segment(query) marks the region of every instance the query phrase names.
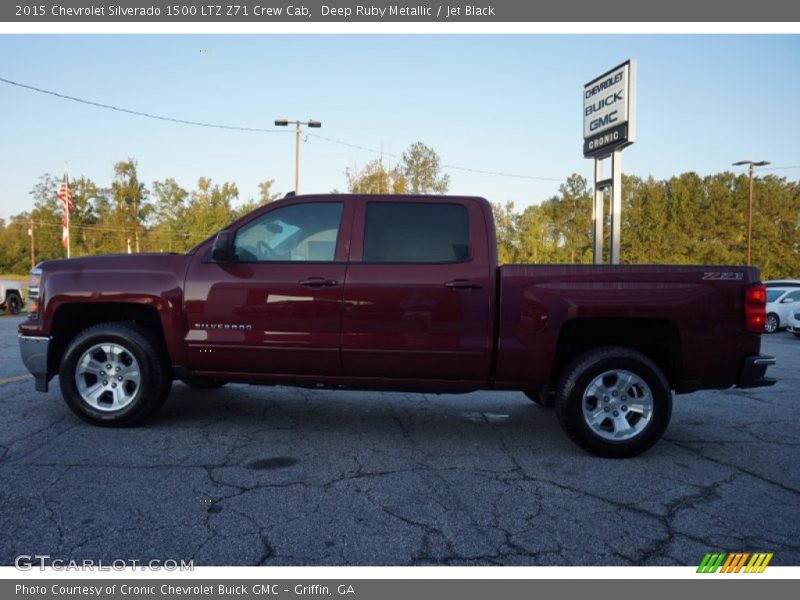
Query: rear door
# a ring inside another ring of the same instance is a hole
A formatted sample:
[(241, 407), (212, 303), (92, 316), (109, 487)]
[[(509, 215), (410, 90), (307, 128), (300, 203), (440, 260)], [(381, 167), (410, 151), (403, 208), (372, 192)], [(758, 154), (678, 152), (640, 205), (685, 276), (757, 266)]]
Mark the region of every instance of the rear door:
[(349, 227), (352, 219), (352, 203), (326, 199), (278, 204), (237, 229), (234, 245), (237, 261), (218, 265), (207, 256), (196, 255), (186, 279), (186, 306), (188, 319), (187, 350), (190, 367), (196, 370), (267, 374), (294, 374), (335, 376), (341, 374), (340, 356), (343, 283), (345, 276)]
[(468, 199), (432, 199), (423, 197), (410, 199), (368, 198), (357, 201), (350, 257), (346, 275), (342, 343), (342, 362), (345, 376), (485, 382), (489, 375), (491, 350), (492, 271), (487, 251), (484, 217), (477, 203)]

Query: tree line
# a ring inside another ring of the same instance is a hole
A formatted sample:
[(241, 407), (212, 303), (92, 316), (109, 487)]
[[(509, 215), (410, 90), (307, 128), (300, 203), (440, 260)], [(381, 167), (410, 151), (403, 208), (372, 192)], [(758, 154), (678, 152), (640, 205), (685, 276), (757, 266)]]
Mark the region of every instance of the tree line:
[[(147, 185), (139, 179), (136, 160), (130, 159), (115, 163), (111, 183), (106, 188), (81, 175), (70, 181), (75, 209), (71, 216), (71, 248), (73, 256), (107, 253), (158, 251), (183, 252), (248, 211), (281, 197), (273, 188), (274, 180), (261, 181), (257, 197), (241, 203), (235, 182), (216, 183), (202, 176), (191, 191), (181, 187), (172, 177)], [(628, 264), (744, 264), (746, 244), (746, 211), (749, 189), (748, 177), (727, 172), (702, 177), (691, 172), (663, 180), (623, 175), (621, 262)], [(591, 215), (593, 190), (586, 179), (574, 173), (561, 185), (557, 194), (519, 211), (513, 201), (494, 204), (500, 263), (592, 263)], [(752, 263), (762, 268), (762, 278), (800, 277), (800, 183), (769, 174), (754, 181)], [(24, 274), (30, 269), (31, 229), (37, 261), (65, 257), (61, 241), (61, 204), (56, 196), (60, 178), (45, 173), (31, 189), (33, 209), (0, 221), (0, 272)], [(420, 142), (410, 145), (395, 164), (381, 157), (361, 167), (345, 169), (348, 191), (361, 194), (446, 194), (450, 184), (436, 151)], [(609, 214), (605, 214), (605, 235), (609, 235)]]

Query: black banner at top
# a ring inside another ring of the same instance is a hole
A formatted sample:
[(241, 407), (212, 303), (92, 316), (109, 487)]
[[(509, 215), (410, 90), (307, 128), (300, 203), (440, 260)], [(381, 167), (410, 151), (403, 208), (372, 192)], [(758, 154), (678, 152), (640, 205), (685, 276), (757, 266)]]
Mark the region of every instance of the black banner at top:
[(671, 0), (667, 2), (647, 2), (640, 0), (526, 0), (418, 0), (407, 3), (389, 2), (382, 0), (356, 2), (350, 0), (228, 0), (224, 4), (214, 0), (31, 0), (11, 0), (0, 3), (0, 21), (9, 22), (259, 22), (383, 22), (392, 23), (415, 22), (746, 22), (783, 22), (800, 21), (800, 3), (783, 0), (760, 0), (755, 6), (751, 0), (727, 0), (723, 2), (688, 0)]

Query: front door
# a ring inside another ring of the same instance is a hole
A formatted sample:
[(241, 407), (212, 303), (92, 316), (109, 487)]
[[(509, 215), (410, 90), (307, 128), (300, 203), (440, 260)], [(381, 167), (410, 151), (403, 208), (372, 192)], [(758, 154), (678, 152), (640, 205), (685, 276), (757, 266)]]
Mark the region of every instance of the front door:
[(236, 232), (234, 245), (235, 261), (223, 264), (212, 263), (208, 255), (195, 257), (186, 278), (186, 307), (188, 331), (186, 342), (189, 366), (195, 371), (265, 374), (293, 374), (335, 376), (341, 373), (340, 355), (342, 306), (349, 224), (344, 202), (322, 200), (280, 203), (242, 225)]

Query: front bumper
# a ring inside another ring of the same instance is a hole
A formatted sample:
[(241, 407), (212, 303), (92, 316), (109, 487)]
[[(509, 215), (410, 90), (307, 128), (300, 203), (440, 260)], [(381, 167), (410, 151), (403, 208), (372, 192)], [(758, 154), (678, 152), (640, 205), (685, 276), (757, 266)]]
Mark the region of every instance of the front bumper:
[(759, 355), (747, 357), (741, 370), (737, 384), (738, 388), (750, 388), (774, 385), (778, 380), (765, 376), (767, 368), (777, 362), (773, 356)]
[(23, 363), (35, 379), (35, 386), (37, 391), (46, 392), (49, 380), (48, 373), (48, 350), (50, 338), (46, 337), (21, 335), (20, 333), (19, 338), (20, 351)]

